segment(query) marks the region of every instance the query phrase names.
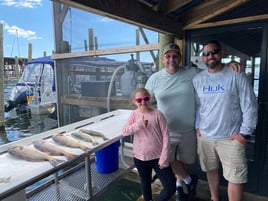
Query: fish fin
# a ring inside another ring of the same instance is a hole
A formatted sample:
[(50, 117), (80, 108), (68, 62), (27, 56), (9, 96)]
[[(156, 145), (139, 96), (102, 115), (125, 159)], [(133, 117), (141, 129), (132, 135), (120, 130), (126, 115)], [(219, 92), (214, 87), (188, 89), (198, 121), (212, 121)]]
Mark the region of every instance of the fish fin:
[(62, 160), (59, 159), (54, 158), (52, 158), (54, 159), (50, 159), (49, 161), (52, 166), (55, 167), (60, 164), (66, 161)]
[(68, 161), (69, 161), (77, 157), (79, 155), (71, 154), (66, 154), (65, 156)]
[(110, 139), (104, 136), (102, 137), (103, 141), (108, 141), (106, 140)]
[(83, 151), (88, 152), (90, 149), (88, 147), (84, 146), (81, 145), (80, 147)]
[(76, 133), (71, 133), (71, 135), (72, 137), (77, 139), (81, 139), (81, 137)]

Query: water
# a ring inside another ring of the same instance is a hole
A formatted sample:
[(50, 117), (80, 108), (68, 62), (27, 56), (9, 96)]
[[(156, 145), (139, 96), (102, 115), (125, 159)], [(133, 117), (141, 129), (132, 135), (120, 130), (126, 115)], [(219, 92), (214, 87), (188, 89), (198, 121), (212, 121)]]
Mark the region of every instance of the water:
[[(5, 127), (4, 129), (0, 131), (0, 145), (19, 140), (23, 138), (44, 132), (48, 130), (50, 130), (57, 127), (57, 121), (48, 117), (48, 115), (39, 115), (28, 113), (17, 113), (15, 109), (14, 109), (9, 112), (5, 114)], [(5, 80), (4, 91), (4, 97), (5, 101), (7, 101), (11, 92), (12, 89), (15, 85), (17, 81), (16, 79), (7, 79)]]

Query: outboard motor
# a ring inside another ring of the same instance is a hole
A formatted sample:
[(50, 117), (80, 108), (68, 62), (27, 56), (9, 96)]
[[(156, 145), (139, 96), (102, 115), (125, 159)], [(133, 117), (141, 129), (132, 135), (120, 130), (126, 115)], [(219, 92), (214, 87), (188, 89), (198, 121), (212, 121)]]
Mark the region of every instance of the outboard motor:
[(5, 112), (8, 112), (14, 108), (19, 108), (17, 109), (21, 111), (22, 112), (23, 112), (29, 109), (26, 108), (28, 101), (27, 103), (27, 99), (26, 90), (24, 89), (22, 90), (21, 90), (15, 95), (14, 100), (8, 100), (6, 104), (5, 105)]

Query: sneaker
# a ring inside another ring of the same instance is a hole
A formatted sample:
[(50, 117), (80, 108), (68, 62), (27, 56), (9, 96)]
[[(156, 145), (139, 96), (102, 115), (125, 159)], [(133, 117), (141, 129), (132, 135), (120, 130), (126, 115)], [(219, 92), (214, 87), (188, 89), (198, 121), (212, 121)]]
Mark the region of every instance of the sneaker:
[(196, 199), (196, 189), (198, 182), (198, 177), (195, 175), (190, 175), (192, 180), (190, 184), (186, 185), (186, 189), (187, 193), (188, 201), (195, 201)]
[(177, 187), (175, 195), (176, 201), (187, 201), (187, 197), (183, 190), (183, 187)]

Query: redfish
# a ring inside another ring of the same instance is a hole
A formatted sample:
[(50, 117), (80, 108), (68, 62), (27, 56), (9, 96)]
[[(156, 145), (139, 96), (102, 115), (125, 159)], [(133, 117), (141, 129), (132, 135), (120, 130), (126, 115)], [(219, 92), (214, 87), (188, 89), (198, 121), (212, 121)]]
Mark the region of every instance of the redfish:
[(55, 133), (52, 137), (52, 138), (56, 143), (70, 147), (75, 148), (79, 148), (83, 150), (84, 151), (89, 151), (89, 148), (84, 145), (78, 141), (69, 136), (64, 135), (60, 133), (56, 134)]
[(94, 139), (95, 138), (85, 133), (78, 131), (80, 132), (77, 132), (71, 133), (72, 137), (77, 138), (86, 142), (89, 142), (93, 144), (91, 145), (96, 145), (98, 144), (96, 140)]
[(80, 129), (80, 132), (87, 133), (87, 134), (92, 136), (99, 137), (103, 138), (104, 141), (109, 139), (102, 133), (97, 131), (84, 129)]
[(73, 159), (76, 156), (66, 151), (62, 148), (55, 144), (46, 140), (37, 140), (39, 141), (34, 141), (33, 144), (35, 148), (43, 152), (45, 152), (49, 154), (49, 155), (60, 156), (64, 156), (69, 160)]
[(33, 148), (28, 147), (21, 145), (17, 145), (17, 146), (9, 148), (8, 151), (8, 153), (17, 157), (24, 159), (24, 160), (36, 162), (41, 161), (49, 161), (52, 166), (54, 167), (63, 161), (56, 158), (38, 150)]
[(9, 177), (1, 177), (0, 179), (0, 183), (6, 183), (10, 182), (11, 178), (10, 175)]

